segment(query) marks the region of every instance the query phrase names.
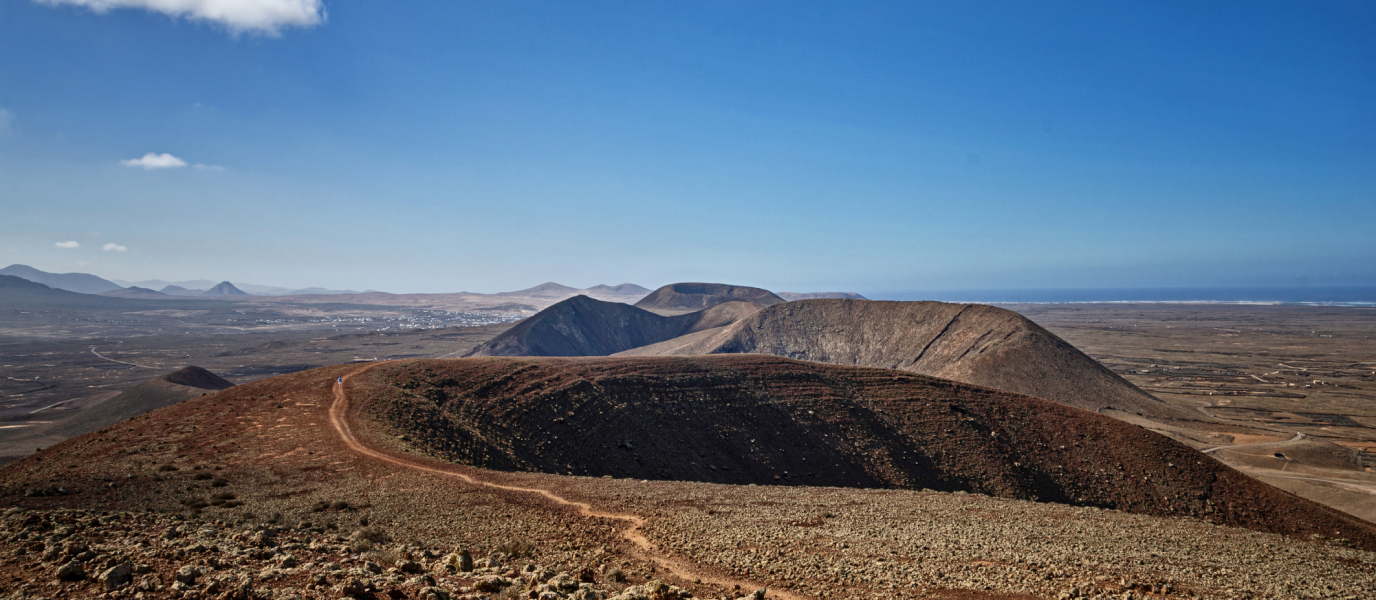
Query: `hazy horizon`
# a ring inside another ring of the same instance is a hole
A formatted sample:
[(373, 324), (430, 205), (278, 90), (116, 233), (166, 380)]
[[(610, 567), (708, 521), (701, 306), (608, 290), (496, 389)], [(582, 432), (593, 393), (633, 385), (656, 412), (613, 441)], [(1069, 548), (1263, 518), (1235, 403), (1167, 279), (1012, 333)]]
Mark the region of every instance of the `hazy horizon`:
[(271, 0), (212, 15), (179, 3), (114, 3), (165, 8), (169, 14), (81, 0), (18, 0), (0, 18), (0, 262), (129, 281), (211, 279), (275, 286), (408, 292), (509, 291), (552, 280), (569, 285), (722, 281), (785, 291), (808, 291), (1358, 287), (1376, 284), (1376, 201), (1376, 69), (1373, 4), (970, 3), (953, 6), (699, 3), (687, 6), (610, 3), (391, 4)]

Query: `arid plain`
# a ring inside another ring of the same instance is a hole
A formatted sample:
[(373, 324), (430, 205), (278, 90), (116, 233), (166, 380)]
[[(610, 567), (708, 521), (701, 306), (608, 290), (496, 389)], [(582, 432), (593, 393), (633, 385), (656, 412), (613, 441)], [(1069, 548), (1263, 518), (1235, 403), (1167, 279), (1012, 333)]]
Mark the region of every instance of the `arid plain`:
[[(1371, 524), (1290, 533), (1262, 507), (1240, 507), (1234, 517), (1251, 528), (1214, 524), (1222, 512), (1162, 516), (1165, 507), (1116, 510), (963, 492), (899, 489), (876, 480), (858, 488), (841, 481), (732, 483), (719, 457), (681, 478), (576, 471), (575, 465), (476, 469), (368, 411), (382, 389), (425, 391), (393, 376), (415, 360), (462, 356), (510, 329), (512, 324), (377, 331), (363, 321), (343, 333), (311, 324), (260, 323), (254, 331), (170, 331), (171, 314), (113, 316), (79, 336), (51, 335), (52, 323), (14, 310), (4, 343), (7, 406), (14, 415), (56, 403), (47, 419), (11, 415), (4, 433), (25, 458), (0, 471), (0, 502), (17, 508), (4, 517), (0, 586), (33, 597), (71, 597), (105, 592), (103, 576), (127, 562), (135, 572), (109, 592), (113, 597), (392, 597), (583, 597), (744, 597), (758, 587), (779, 598), (1156, 598), (1363, 598), (1376, 586), (1376, 558), (1365, 540)], [(1178, 411), (1172, 419), (1100, 412), (1156, 431), (1269, 484), (1370, 522), (1376, 391), (1376, 309), (1342, 307), (1147, 304), (1006, 304)], [(62, 443), (19, 436), (32, 428), (172, 369), (195, 364), (240, 384)], [(312, 303), (360, 319), (399, 309), (378, 304)], [(49, 571), (88, 551), (88, 578), (63, 580)], [(445, 568), (460, 547), (484, 560), (472, 572)], [(640, 459), (642, 449), (608, 436), (610, 450)], [(1137, 484), (1125, 481), (1092, 489), (1116, 494)], [(1082, 441), (1107, 451), (1126, 438)], [(138, 319), (154, 319), (164, 331), (139, 331)], [(708, 456), (721, 444), (705, 439), (695, 456)], [(969, 413), (974, 432), (987, 431), (985, 417)], [(564, 414), (542, 435), (559, 437)], [(782, 462), (793, 452), (782, 448), (767, 459)], [(29, 389), (33, 376), (51, 387)]]

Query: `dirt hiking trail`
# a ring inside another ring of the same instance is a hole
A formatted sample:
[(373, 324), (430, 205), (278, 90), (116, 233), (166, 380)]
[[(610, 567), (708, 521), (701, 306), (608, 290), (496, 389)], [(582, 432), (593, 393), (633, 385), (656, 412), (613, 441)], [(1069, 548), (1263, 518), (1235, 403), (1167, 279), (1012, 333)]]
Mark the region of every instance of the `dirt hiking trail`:
[[(439, 468), (367, 446), (354, 432), (350, 422), (351, 403), (346, 390), (349, 380), (387, 362), (376, 362), (347, 373), (334, 386), (334, 399), (329, 411), (329, 419), (346, 447), (354, 453), (378, 461), (412, 470), (460, 479), (468, 484), (512, 492), (536, 494), (559, 506), (573, 507), (583, 517), (609, 519), (626, 522), (630, 526), (620, 531), (622, 537), (633, 544), (643, 558), (666, 570), (675, 577), (687, 582), (698, 581), (728, 588), (738, 586), (743, 593), (766, 587), (756, 582), (726, 578), (710, 574), (696, 565), (667, 557), (655, 552), (653, 544), (639, 531), (646, 523), (645, 518), (634, 514), (606, 512), (594, 509), (590, 504), (570, 500), (544, 489), (505, 485), (486, 481), (456, 470)], [(777, 588), (769, 591), (770, 596), (784, 600), (806, 600), (806, 598)]]

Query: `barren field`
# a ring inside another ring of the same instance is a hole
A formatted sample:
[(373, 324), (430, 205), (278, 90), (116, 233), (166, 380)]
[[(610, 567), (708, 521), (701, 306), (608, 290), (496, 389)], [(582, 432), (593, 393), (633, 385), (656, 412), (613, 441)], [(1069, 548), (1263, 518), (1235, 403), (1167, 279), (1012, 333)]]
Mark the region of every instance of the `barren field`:
[[(356, 307), (330, 317), (290, 321), (275, 312), (275, 318), (255, 319), (282, 323), (239, 323), (244, 314), (231, 309), (205, 314), (133, 314), (56, 310), (51, 314), (31, 316), (33, 311), (0, 310), (0, 439), (0, 464), (62, 440), (42, 433), (44, 428), (150, 379), (185, 366), (201, 366), (237, 384), (326, 365), (402, 358), (459, 356), (510, 327), (510, 323), (458, 327), (437, 317), (432, 323), (422, 314), (371, 313)], [(397, 330), (397, 323), (410, 325)]]
[[(348, 532), (368, 526), (419, 548), (465, 548), (480, 556), (526, 547), (531, 555), (516, 561), (497, 553), (498, 562), (542, 564), (570, 573), (590, 570), (600, 582), (616, 568), (634, 584), (658, 577), (690, 589), (699, 597), (736, 597), (758, 585), (780, 598), (894, 598), (899, 597), (1054, 598), (1060, 594), (1224, 598), (1268, 597), (1359, 598), (1376, 585), (1376, 554), (1350, 548), (1336, 532), (1303, 540), (1225, 527), (1190, 518), (1164, 518), (951, 493), (800, 487), (742, 486), (482, 471), (427, 458), (395, 438), (377, 438), (351, 402), (353, 379), (337, 394), (334, 378), (361, 368), (345, 365), (251, 383), (159, 411), (58, 445), (0, 470), (4, 504), (28, 507), (181, 512), (200, 543), (156, 543), (130, 550), (97, 547), (95, 553), (157, 566), (163, 582), (185, 565), (225, 578), (251, 571), (257, 589), (287, 589), (302, 598), (337, 598), (348, 577), (368, 576), (375, 585), (386, 585), (388, 575), (359, 568), (393, 546), (360, 553), (347, 548)], [(273, 565), (274, 555), (225, 552), (238, 546), (214, 539), (270, 521), (285, 532), (340, 532), (326, 560), (344, 567), (344, 574), (329, 573), (321, 585), (302, 586), (299, 568)], [(42, 593), (82, 589), (78, 583), (53, 583), (58, 565), (15, 554), (21, 544), (5, 543), (0, 579)], [(438, 559), (424, 559), (421, 566), (431, 573), (444, 567)], [(603, 516), (586, 516), (576, 503), (583, 503)], [(331, 407), (346, 419), (331, 421)]]
[(1263, 481), (1371, 521), (1376, 520), (1376, 376), (1376, 309), (1347, 307), (1160, 304), (1008, 305), (1052, 331), (1143, 389), (1168, 402), (1198, 412), (1204, 420), (1157, 423), (1153, 428), (1190, 444)]

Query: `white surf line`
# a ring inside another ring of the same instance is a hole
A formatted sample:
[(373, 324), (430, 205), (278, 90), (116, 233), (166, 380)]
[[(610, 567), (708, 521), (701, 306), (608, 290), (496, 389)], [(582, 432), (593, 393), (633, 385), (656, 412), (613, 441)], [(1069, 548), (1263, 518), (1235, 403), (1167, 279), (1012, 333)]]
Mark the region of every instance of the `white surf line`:
[[(492, 483), (457, 471), (438, 468), (379, 451), (365, 445), (353, 432), (348, 422), (349, 400), (344, 387), (347, 380), (382, 363), (375, 363), (344, 375), (334, 387), (335, 400), (329, 409), (329, 419), (347, 448), (357, 454), (383, 462), (424, 472), (458, 478), (470, 484), (508, 491), (538, 494), (556, 504), (575, 508), (581, 516), (623, 521), (629, 523), (629, 527), (621, 530), (622, 537), (631, 543), (652, 562), (684, 581), (706, 583), (729, 588), (734, 585), (743, 589), (768, 587), (755, 582), (714, 576), (698, 571), (698, 566), (655, 553), (653, 543), (640, 532), (648, 520), (638, 515), (598, 511), (588, 503), (569, 500), (548, 490)], [(768, 591), (772, 596), (784, 600), (804, 600), (805, 597), (775, 588)]]
[(155, 367), (122, 361), (102, 355), (96, 350), (97, 346), (92, 346), (90, 351), (98, 357), (112, 362), (129, 365), (136, 367), (153, 369), (157, 369), (160, 367)]

